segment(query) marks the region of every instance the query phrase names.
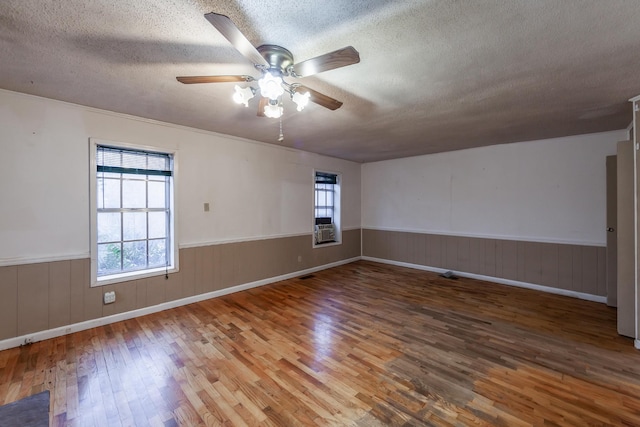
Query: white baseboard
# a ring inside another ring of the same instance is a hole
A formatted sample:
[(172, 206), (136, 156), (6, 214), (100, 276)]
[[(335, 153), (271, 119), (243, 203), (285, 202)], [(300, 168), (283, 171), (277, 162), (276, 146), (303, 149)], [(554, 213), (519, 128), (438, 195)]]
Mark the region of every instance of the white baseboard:
[[(494, 277), (455, 271), (456, 276), (492, 282), (507, 285), (524, 288), (576, 298), (601, 303), (606, 303), (606, 297), (545, 286), (524, 282)], [(450, 270), (445, 269), (409, 263), (395, 261), (365, 256), (360, 257), (364, 260), (411, 268), (439, 273), (443, 273)]]
[(636, 339), (634, 341), (634, 347), (639, 350), (640, 350), (640, 340)]
[(94, 319), (60, 327), (28, 334), (0, 341), (0, 350), (3, 350), (48, 339), (113, 323), (134, 318), (193, 303), (253, 288), (304, 275), (360, 260), (361, 256), (348, 259), (283, 275), (260, 280), (206, 293), (143, 308)]

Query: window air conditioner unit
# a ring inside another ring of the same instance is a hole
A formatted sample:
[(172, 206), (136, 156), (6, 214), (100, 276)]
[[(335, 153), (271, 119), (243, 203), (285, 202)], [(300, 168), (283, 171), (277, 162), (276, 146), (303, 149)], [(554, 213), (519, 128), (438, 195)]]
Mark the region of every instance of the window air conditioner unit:
[(333, 224), (319, 224), (315, 226), (315, 236), (316, 244), (324, 243), (329, 242), (334, 242), (336, 239), (335, 232), (335, 228)]

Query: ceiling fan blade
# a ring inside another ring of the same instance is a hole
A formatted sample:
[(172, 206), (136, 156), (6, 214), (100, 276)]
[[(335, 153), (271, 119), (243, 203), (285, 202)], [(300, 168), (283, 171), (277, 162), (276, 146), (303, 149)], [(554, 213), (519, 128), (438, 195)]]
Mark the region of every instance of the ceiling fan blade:
[(342, 102), (321, 93), (302, 85), (298, 85), (296, 88), (296, 92), (302, 93), (307, 92), (310, 94), (310, 101), (322, 106), (331, 110), (335, 110), (341, 107), (343, 104)]
[(359, 53), (351, 46), (349, 46), (344, 48), (310, 59), (294, 65), (293, 70), (296, 76), (300, 77), (304, 77), (316, 74), (325, 71), (331, 70), (360, 62)]
[(238, 82), (250, 82), (255, 80), (252, 76), (244, 75), (223, 75), (219, 76), (193, 76), (175, 77), (178, 81), (184, 84), (209, 83), (215, 83)]
[(257, 116), (260, 117), (266, 117), (264, 113), (264, 109), (266, 105), (267, 106), (269, 102), (269, 99), (265, 97), (260, 97), (258, 107)]
[(257, 50), (227, 16), (211, 12), (204, 15), (207, 20), (235, 47), (238, 51), (255, 65), (260, 65), (269, 66), (268, 63)]

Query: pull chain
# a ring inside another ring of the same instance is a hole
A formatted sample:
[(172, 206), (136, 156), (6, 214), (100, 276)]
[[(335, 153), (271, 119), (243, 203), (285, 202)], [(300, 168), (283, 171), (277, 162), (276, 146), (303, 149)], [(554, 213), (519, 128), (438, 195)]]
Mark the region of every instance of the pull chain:
[(282, 127), (282, 115), (280, 118), (280, 131), (278, 139), (278, 142), (282, 142), (284, 139), (284, 137)]

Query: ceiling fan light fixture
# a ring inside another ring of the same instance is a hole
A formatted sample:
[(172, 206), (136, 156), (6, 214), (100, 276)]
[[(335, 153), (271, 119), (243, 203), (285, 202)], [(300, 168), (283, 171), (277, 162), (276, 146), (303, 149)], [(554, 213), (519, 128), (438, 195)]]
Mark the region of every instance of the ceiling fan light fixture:
[(258, 82), (262, 96), (268, 98), (272, 100), (277, 100), (285, 91), (282, 85), (283, 81), (281, 77), (277, 77), (273, 76), (270, 72), (266, 72), (263, 78), (259, 79)]
[(297, 111), (301, 111), (307, 106), (309, 102), (310, 94), (309, 92), (302, 93), (298, 92), (294, 92), (292, 95), (292, 99), (294, 103), (296, 103), (297, 107)]
[(266, 117), (271, 118), (276, 118), (276, 119), (281, 117), (283, 113), (283, 107), (276, 101), (270, 101), (269, 104), (264, 107), (264, 113)]
[(235, 85), (235, 91), (233, 97), (233, 101), (239, 104), (244, 104), (245, 107), (248, 107), (248, 101), (255, 96), (255, 92), (253, 88), (249, 87), (243, 88), (238, 85)]
[[(282, 46), (267, 44), (255, 47), (251, 43), (229, 17), (215, 12), (205, 14), (206, 20), (246, 58), (262, 73), (263, 77), (258, 80), (259, 88), (253, 87), (242, 88), (236, 84), (233, 100), (248, 107), (248, 102), (260, 91), (260, 102), (258, 108), (258, 117), (280, 118), (283, 114), (282, 97), (285, 92), (289, 93), (298, 111), (302, 111), (309, 101), (331, 110), (336, 110), (342, 106), (342, 102), (297, 83), (291, 84), (284, 81), (283, 77), (300, 78), (358, 63), (360, 59), (358, 51), (351, 46), (308, 59), (300, 63), (295, 63), (292, 53)], [(188, 76), (176, 77), (177, 81), (186, 84), (244, 82), (255, 82), (255, 78), (248, 75), (220, 75), (218, 76)]]

